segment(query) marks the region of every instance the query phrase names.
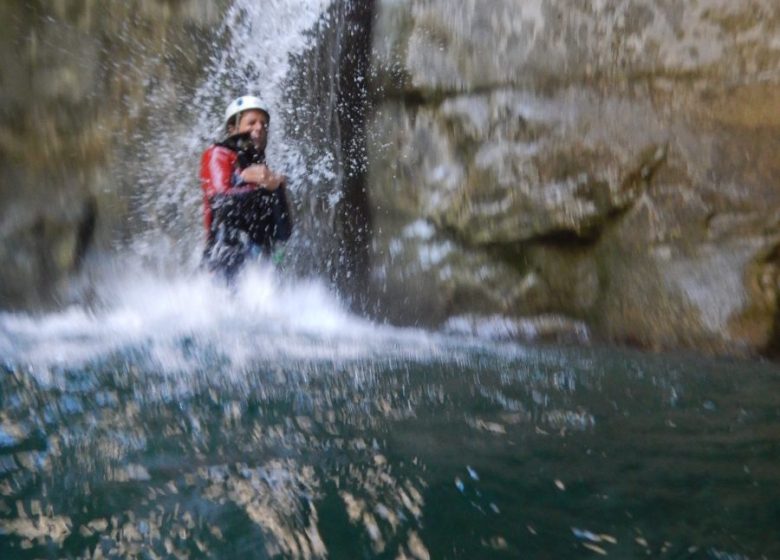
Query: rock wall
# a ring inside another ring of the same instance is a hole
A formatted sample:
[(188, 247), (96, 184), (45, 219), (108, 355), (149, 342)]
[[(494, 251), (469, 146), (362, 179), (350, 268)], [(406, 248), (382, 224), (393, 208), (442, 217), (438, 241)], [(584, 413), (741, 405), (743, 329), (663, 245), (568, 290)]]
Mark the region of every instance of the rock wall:
[(123, 157), (137, 150), (144, 129), (155, 115), (185, 113), (176, 101), (184, 97), (186, 87), (194, 87), (210, 52), (214, 30), (220, 22), (227, 1), (185, 0), (80, 0), (33, 1), (11, 0), (0, 3), (0, 201), (0, 309), (31, 308), (50, 305), (66, 296), (66, 287), (90, 248), (109, 249), (120, 225), (127, 221), (127, 209), (130, 204), (128, 178), (121, 173)]
[(771, 0), (635, 0), (584, 2), (572, 0), (383, 0), (378, 2), (373, 38), (375, 82), (381, 93), (370, 128), (369, 184), (374, 224), (372, 283), (384, 315), (394, 322), (478, 328), (493, 316), (511, 319), (508, 334), (555, 335), (554, 323), (580, 340), (584, 331), (599, 340), (629, 343), (650, 348), (694, 348), (706, 351), (751, 354), (776, 348), (780, 259), (780, 4)]

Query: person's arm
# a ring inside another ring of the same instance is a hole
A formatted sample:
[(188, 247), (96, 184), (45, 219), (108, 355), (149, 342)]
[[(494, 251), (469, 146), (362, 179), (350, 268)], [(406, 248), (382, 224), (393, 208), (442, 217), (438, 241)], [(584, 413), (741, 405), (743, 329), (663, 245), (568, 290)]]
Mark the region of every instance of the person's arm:
[(207, 235), (211, 235), (212, 224), (214, 220), (214, 201), (219, 197), (224, 196), (230, 191), (233, 172), (236, 161), (236, 153), (221, 146), (212, 145), (204, 152), (201, 159), (200, 176), (204, 205), (204, 225)]
[(240, 174), (241, 179), (246, 182), (256, 184), (270, 191), (274, 191), (284, 186), (286, 179), (283, 175), (274, 173), (264, 164), (253, 164), (243, 170)]
[(212, 146), (204, 152), (201, 161), (200, 177), (203, 193), (205, 197), (210, 198), (219, 194), (225, 194), (230, 190), (233, 171), (236, 163), (236, 156), (235, 152), (220, 146)]

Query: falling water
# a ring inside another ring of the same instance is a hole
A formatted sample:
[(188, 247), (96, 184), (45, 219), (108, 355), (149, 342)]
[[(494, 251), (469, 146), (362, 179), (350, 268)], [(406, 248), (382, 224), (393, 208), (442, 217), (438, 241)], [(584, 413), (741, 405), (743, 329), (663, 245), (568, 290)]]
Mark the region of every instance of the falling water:
[[(277, 0), (261, 3), (237, 0), (230, 5), (215, 36), (215, 48), (202, 84), (171, 114), (166, 99), (150, 97), (152, 131), (139, 144), (139, 153), (126, 163), (139, 185), (135, 215), (141, 225), (129, 243), (101, 265), (101, 273), (91, 280), (90, 301), (41, 317), (6, 313), (1, 316), (0, 356), (45, 366), (80, 364), (117, 350), (141, 347), (162, 369), (196, 367), (198, 353), (183, 358), (182, 338), (204, 344), (223, 357), (223, 366), (232, 372), (251, 359), (284, 356), (367, 356), (381, 347), (393, 355), (397, 343), (380, 342), (390, 333), (400, 334), (405, 349), (424, 354), (434, 351), (426, 335), (409, 335), (377, 327), (349, 313), (327, 280), (327, 269), (334, 266), (335, 207), (340, 202), (347, 168), (354, 164), (343, 160), (339, 100), (340, 60), (350, 3), (331, 4), (330, 0)], [(262, 262), (251, 265), (235, 286), (227, 288), (199, 267), (202, 248), (202, 205), (197, 173), (200, 155), (207, 145), (224, 135), (222, 116), (227, 102), (244, 92), (261, 96), (273, 117), (268, 156), (270, 165), (288, 175), (298, 229), (288, 247), (289, 260), (282, 271)], [(275, 344), (265, 343), (272, 334)]]
[(322, 274), (330, 265), (325, 261), (331, 257), (335, 207), (341, 199), (345, 165), (341, 151), (341, 130), (338, 126), (341, 96), (338, 87), (340, 65), (339, 34), (346, 27), (344, 1), (332, 6), (330, 0), (310, 0), (255, 2), (240, 0), (230, 5), (218, 34), (217, 43), (222, 45), (211, 57), (205, 80), (191, 97), (180, 102), (182, 109), (174, 115), (160, 115), (152, 142), (145, 142), (137, 168), (141, 185), (137, 212), (147, 225), (134, 240), (133, 251), (153, 261), (169, 260), (178, 255), (177, 266), (197, 267), (202, 246), (201, 197), (196, 175), (200, 155), (207, 145), (225, 135), (222, 115), (227, 104), (238, 95), (253, 94), (261, 98), (272, 115), (268, 160), (271, 166), (287, 175), (298, 230), (290, 243), (291, 266), (309, 274)]

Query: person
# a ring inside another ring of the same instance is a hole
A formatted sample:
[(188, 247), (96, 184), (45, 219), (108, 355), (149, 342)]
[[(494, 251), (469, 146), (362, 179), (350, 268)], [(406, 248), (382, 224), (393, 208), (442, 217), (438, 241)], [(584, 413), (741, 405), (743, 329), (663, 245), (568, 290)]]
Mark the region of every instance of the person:
[(286, 177), (271, 170), (265, 161), (270, 115), (259, 98), (245, 94), (231, 102), (226, 109), (224, 118), (226, 138), (208, 147), (201, 157), (200, 176), (204, 207), (204, 224), (206, 231), (206, 244), (204, 252), (204, 261), (209, 270), (222, 273), (229, 280), (235, 276), (249, 257), (256, 254), (271, 255), (277, 243), (288, 239), (292, 232), (291, 214), (286, 194)]

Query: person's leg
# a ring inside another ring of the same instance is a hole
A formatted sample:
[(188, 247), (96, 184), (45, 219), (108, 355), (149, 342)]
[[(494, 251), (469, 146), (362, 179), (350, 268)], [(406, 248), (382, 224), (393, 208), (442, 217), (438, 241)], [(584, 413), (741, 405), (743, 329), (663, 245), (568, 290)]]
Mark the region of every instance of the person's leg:
[(230, 283), (240, 270), (250, 250), (248, 235), (243, 230), (245, 225), (239, 202), (232, 197), (224, 196), (214, 202), (213, 209), (213, 217), (211, 237), (212, 241), (208, 249), (208, 266), (211, 271), (221, 273)]

